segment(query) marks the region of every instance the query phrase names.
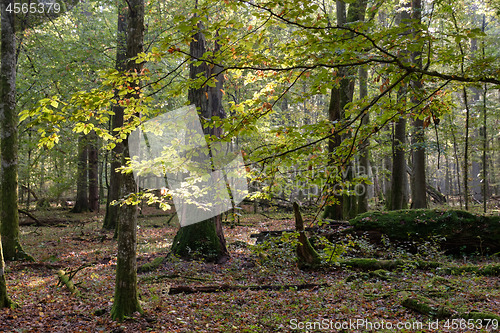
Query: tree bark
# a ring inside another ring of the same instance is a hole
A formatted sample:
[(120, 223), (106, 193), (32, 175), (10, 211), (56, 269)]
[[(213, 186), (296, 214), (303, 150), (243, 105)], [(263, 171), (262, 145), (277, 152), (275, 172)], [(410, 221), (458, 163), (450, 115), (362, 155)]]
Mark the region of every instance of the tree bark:
[(88, 142), (88, 206), (91, 211), (96, 212), (99, 210), (99, 186), (98, 179), (99, 181), (98, 155), (98, 138), (95, 132), (93, 131), (89, 133)]
[(391, 182), (390, 199), (388, 209), (395, 210), (403, 209), (406, 205), (404, 201), (404, 197), (406, 182), (406, 168), (405, 149), (404, 149), (406, 137), (406, 119), (402, 116), (395, 124), (393, 144), (393, 157), (391, 177)]
[[(172, 246), (172, 252), (175, 254), (185, 258), (203, 258), (208, 261), (223, 262), (227, 260), (229, 256), (222, 227), (222, 216), (219, 215), (212, 218), (180, 228), (175, 237)], [(205, 86), (197, 88), (190, 88), (188, 92), (188, 99), (190, 103), (195, 104), (199, 111), (202, 118), (209, 119), (214, 116), (224, 118), (225, 116), (222, 106), (222, 90), (224, 79), (223, 75), (216, 75), (217, 81), (215, 87), (209, 87)], [(207, 50), (206, 42), (201, 23), (198, 23), (198, 30), (194, 35), (190, 45), (190, 53), (194, 60), (202, 57)], [(218, 66), (211, 67), (204, 62), (198, 65), (190, 64), (190, 78), (195, 79), (201, 74), (207, 77), (217, 73), (222, 69)], [(204, 128), (205, 134), (209, 134), (221, 137), (221, 129), (217, 128)], [(219, 52), (219, 45), (215, 41), (214, 53)]]
[(78, 155), (77, 188), (77, 196), (76, 200), (75, 205), (71, 211), (73, 213), (80, 213), (89, 211), (88, 190), (87, 192), (88, 180), (88, 170), (87, 166), (88, 154), (88, 139), (84, 134), (80, 134), (78, 141)]
[[(111, 312), (112, 318), (119, 321), (123, 320), (125, 316), (129, 316), (135, 312), (143, 312), (138, 300), (137, 281), (137, 261), (136, 263), (137, 237), (136, 233), (137, 225), (137, 207), (133, 205), (124, 204), (121, 208), (118, 221), (118, 250), (116, 272), (116, 280), (113, 306)], [(144, 25), (144, 0), (129, 0), (128, 17), (127, 44), (127, 69), (129, 74), (136, 74), (141, 73), (143, 63), (136, 63), (135, 57), (143, 51)], [(136, 183), (132, 173), (122, 174), (121, 191), (122, 195), (128, 195), (136, 192)], [(128, 141), (127, 137), (123, 142), (123, 163), (128, 156), (129, 158)], [(138, 82), (132, 82), (131, 87), (138, 87)], [(138, 98), (138, 95), (128, 95), (127, 98)]]
[[(360, 149), (360, 154), (359, 163), (361, 168), (365, 173), (368, 178), (369, 175), (369, 170), (370, 166), (369, 159), (370, 159), (369, 142), (366, 142)], [(362, 213), (367, 212), (369, 208), (368, 203), (368, 193), (367, 186), (365, 183), (362, 193), (358, 196), (357, 211), (358, 214)], [(359, 72), (360, 82), (360, 99), (366, 98), (367, 94), (367, 85), (368, 73), (365, 68), (360, 68)], [(368, 112), (361, 119), (362, 124), (366, 126), (370, 122)]]
[(466, 112), (465, 134), (464, 155), (463, 181), (464, 185), (464, 202), (465, 210), (469, 210), (469, 179), (468, 181), (469, 175), (469, 133), (470, 113), (467, 90), (465, 86), (463, 88), (463, 95)]
[(0, 79), (0, 114), (1, 162), (0, 180), (1, 188), (1, 231), (0, 231), (3, 249), (4, 258), (7, 260), (17, 260), (24, 259), (33, 260), (33, 258), (25, 253), (20, 243), (19, 236), (18, 193), (18, 116), (16, 108), (16, 64), (15, 25), (14, 12), (7, 12), (6, 9), (9, 3), (13, 7), (15, 1), (5, 0), (2, 1), (1, 24), (1, 56)]
[[(423, 120), (417, 117), (413, 122), (412, 149), (413, 171), (413, 175), (411, 178), (412, 208), (416, 209), (423, 208), (427, 208), (425, 160), (425, 135), (423, 123)], [(420, 24), (422, 8), (421, 0), (411, 0), (413, 24)], [(412, 86), (415, 91), (411, 98), (412, 102), (416, 104), (419, 102), (417, 96), (418, 92), (423, 86), (419, 78), (418, 78), (411, 81)], [(422, 67), (422, 53), (420, 50), (412, 54), (412, 61), (418, 69)], [(413, 34), (416, 39), (419, 31), (414, 28)]]
[[(389, 199), (387, 207), (390, 210), (397, 210), (405, 208), (407, 204), (406, 199), (406, 188), (407, 184), (405, 152), (406, 134), (406, 115), (402, 112), (401, 116), (395, 123), (393, 142), (393, 154), (391, 178), (391, 187)], [(401, 25), (407, 25), (411, 15), (405, 10), (404, 10), (399, 13), (398, 21), (399, 19)], [(402, 103), (402, 109), (405, 105), (407, 89), (402, 86), (398, 92), (398, 103)], [(408, 28), (403, 34), (405, 35), (409, 34)], [(404, 4), (403, 7), (409, 7), (409, 4)]]
[[(117, 225), (119, 208), (117, 205), (112, 205), (111, 203), (119, 199), (120, 195), (121, 173), (115, 170), (121, 166), (123, 150), (123, 143), (121, 142), (117, 142), (111, 153), (110, 174), (110, 181), (107, 195), (106, 210), (102, 229), (111, 230), (115, 229)], [(116, 62), (115, 67), (118, 71), (122, 72), (126, 70), (126, 64), (127, 22), (128, 9), (127, 5), (120, 2), (118, 12), (117, 37), (117, 45)], [(112, 107), (114, 113), (111, 124), (112, 130), (123, 127), (124, 108), (117, 104)], [(114, 96), (118, 98), (118, 93)]]
[[(13, 307), (14, 303), (12, 302), (8, 296), (6, 287), (5, 272), (5, 265), (3, 255), (1, 237), (0, 239), (0, 308), (8, 308)], [(6, 2), (2, 2), (2, 7), (1, 9), (3, 14), (5, 12), (4, 3)]]
[[(338, 87), (336, 86), (332, 87), (328, 116), (331, 123), (341, 122), (345, 120), (344, 110), (347, 104), (353, 101), (353, 97), (355, 80), (350, 77), (353, 73), (353, 67), (346, 69), (339, 69), (337, 74), (341, 79)], [(333, 181), (330, 185), (333, 197), (336, 203), (325, 207), (324, 217), (339, 220), (346, 218), (355, 217), (357, 210), (357, 200), (353, 196), (336, 194), (339, 182)], [(337, 26), (344, 26), (349, 23), (364, 19), (367, 0), (359, 0), (353, 3), (350, 3), (348, 11), (346, 13), (346, 3), (341, 0), (337, 0), (336, 3)], [(335, 135), (329, 140), (328, 151), (330, 158), (329, 166), (334, 168), (336, 164), (333, 158), (336, 150), (340, 145), (342, 141), (348, 138), (349, 134), (342, 135)], [(341, 181), (350, 181), (354, 176), (352, 161), (346, 164), (346, 178)]]

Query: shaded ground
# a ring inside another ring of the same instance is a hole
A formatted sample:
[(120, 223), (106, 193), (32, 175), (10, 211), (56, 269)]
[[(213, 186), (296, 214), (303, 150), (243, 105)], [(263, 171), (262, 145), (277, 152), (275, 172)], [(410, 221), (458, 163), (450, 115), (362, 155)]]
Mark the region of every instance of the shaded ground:
[[(37, 263), (7, 263), (8, 269), (6, 274), (9, 294), (21, 307), (14, 310), (0, 309), (0, 331), (5, 332), (275, 332), (306, 331), (347, 332), (494, 332), (491, 326), (487, 329), (457, 329), (443, 321), (439, 322), (438, 330), (428, 328), (429, 317), (418, 314), (400, 305), (400, 291), (426, 296), (458, 309), (485, 311), (499, 314), (500, 310), (500, 282), (498, 277), (484, 277), (467, 274), (459, 276), (445, 276), (446, 283), (436, 279), (436, 272), (416, 270), (410, 266), (391, 273), (390, 280), (371, 278), (347, 269), (334, 266), (319, 272), (304, 272), (296, 269), (293, 248), (274, 246), (252, 250), (250, 234), (265, 230), (293, 229), (294, 223), (290, 218), (266, 218), (260, 215), (245, 215), (241, 224), (233, 228), (226, 226), (225, 231), (232, 258), (222, 265), (183, 261), (170, 257), (157, 271), (139, 275), (140, 296), (145, 315), (137, 315), (122, 323), (115, 323), (109, 319), (114, 289), (114, 272), (116, 261), (116, 243), (112, 238), (112, 233), (100, 231), (102, 217), (90, 214), (75, 215), (62, 211), (46, 213), (62, 219), (71, 219), (72, 223), (62, 223), (51, 227), (22, 226), (22, 239), (25, 249), (37, 259)], [(168, 216), (140, 218), (138, 234), (138, 258), (140, 264), (150, 261), (157, 256), (166, 254), (177, 228), (173, 226), (165, 226)], [(170, 286), (188, 285), (199, 286), (224, 284), (237, 285), (287, 285), (304, 283), (329, 284), (331, 287), (297, 291), (292, 289), (277, 291), (240, 291), (168, 295)], [(73, 270), (83, 265), (89, 265), (78, 272), (73, 279), (83, 296), (72, 297), (65, 287), (57, 286), (57, 269)], [(359, 254), (372, 255), (382, 253), (360, 239), (354, 247)], [(498, 262), (498, 259), (469, 257), (459, 261)], [(358, 320), (364, 320), (379, 328), (371, 330), (365, 326), (351, 324)], [(429, 250), (426, 256), (434, 260), (445, 260), (439, 254)], [(394, 251), (389, 257), (405, 256), (411, 259), (407, 253)], [(397, 324), (406, 325), (407, 329), (396, 329)], [(148, 215), (156, 212), (144, 210)], [(317, 321), (315, 330), (311, 325)]]

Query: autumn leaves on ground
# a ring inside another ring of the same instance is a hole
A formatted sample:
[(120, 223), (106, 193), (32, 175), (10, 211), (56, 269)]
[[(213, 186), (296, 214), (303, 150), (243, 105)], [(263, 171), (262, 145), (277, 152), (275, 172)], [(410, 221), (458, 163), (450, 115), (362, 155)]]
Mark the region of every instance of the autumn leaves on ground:
[[(426, 332), (430, 331), (453, 332), (493, 332), (493, 326), (470, 329), (453, 327), (451, 320), (440, 320), (438, 330), (428, 329), (438, 316), (427, 316), (401, 305), (402, 298), (409, 295), (431, 300), (435, 306), (462, 313), (480, 312), (498, 314), (500, 309), (500, 282), (497, 276), (483, 276), (474, 273), (442, 274), (436, 269), (419, 270), (418, 260), (448, 262), (455, 265), (497, 263), (499, 258), (474, 255), (458, 259), (446, 257), (431, 247), (414, 255), (387, 243), (382, 250), (361, 237), (344, 240), (343, 258), (357, 256), (407, 260), (407, 264), (394, 270), (368, 273), (333, 263), (316, 271), (302, 271), (297, 268), (295, 249), (288, 242), (270, 242), (254, 245), (255, 239), (249, 235), (268, 230), (292, 230), (294, 226), (293, 216), (280, 213), (244, 215), (240, 223), (233, 228), (228, 224), (224, 227), (231, 259), (221, 265), (194, 261), (186, 261), (170, 256), (155, 271), (138, 274), (140, 300), (146, 314), (133, 316), (121, 323), (112, 321), (109, 314), (112, 304), (116, 258), (116, 243), (111, 232), (102, 232), (102, 216), (94, 214), (71, 214), (63, 210), (52, 210), (42, 213), (53, 218), (51, 225), (41, 226), (33, 225), (21, 227), (21, 239), (27, 251), (35, 257), (36, 262), (7, 262), (7, 285), (10, 297), (21, 307), (0, 310), (0, 332), (240, 332), (339, 331), (359, 332), (372, 331)], [(138, 266), (142, 265), (168, 253), (177, 226), (164, 225), (169, 217), (154, 214), (140, 219), (138, 233)], [(171, 293), (176, 287), (219, 286), (221, 290), (213, 292), (185, 293)], [(60, 286), (57, 273), (62, 270), (71, 277), (80, 295), (72, 295), (66, 286)], [(363, 325), (361, 320), (373, 325), (378, 328), (371, 330)]]

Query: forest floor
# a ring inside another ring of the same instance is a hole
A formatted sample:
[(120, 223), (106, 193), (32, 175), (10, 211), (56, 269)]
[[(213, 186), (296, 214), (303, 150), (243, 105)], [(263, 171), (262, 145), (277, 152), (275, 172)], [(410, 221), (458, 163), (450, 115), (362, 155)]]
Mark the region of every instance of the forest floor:
[[(244, 215), (239, 225), (233, 227), (225, 226), (225, 233), (231, 259), (221, 265), (196, 261), (185, 261), (169, 256), (156, 271), (138, 274), (139, 293), (144, 315), (136, 314), (121, 323), (112, 321), (109, 315), (113, 300), (116, 257), (116, 243), (111, 232), (101, 231), (102, 216), (98, 214), (73, 214), (63, 210), (52, 210), (44, 213), (36, 212), (37, 216), (56, 218), (57, 223), (45, 226), (21, 226), (21, 239), (26, 251), (35, 257), (36, 262), (7, 262), (6, 274), (8, 293), (20, 308), (0, 310), (0, 332), (301, 332), (495, 332), (494, 326), (484, 327), (474, 324), (467, 329), (465, 321), (437, 320), (413, 311), (401, 305), (402, 292), (423, 296), (462, 312), (481, 311), (498, 314), (500, 310), (500, 281), (497, 276), (489, 277), (465, 273), (457, 276), (439, 275), (437, 270), (419, 270), (412, 264), (392, 272), (385, 278), (367, 275), (355, 270), (333, 264), (319, 271), (303, 272), (296, 267), (294, 250), (291, 246), (276, 244), (254, 247), (255, 239), (249, 236), (264, 230), (294, 229), (292, 215), (274, 214), (269, 218), (259, 214)], [(138, 264), (141, 265), (167, 253), (178, 227), (166, 225), (167, 216), (151, 216), (139, 218), (138, 241)], [(468, 257), (451, 259), (431, 249), (416, 255), (391, 247), (391, 253), (384, 252), (360, 238), (352, 242), (359, 256), (396, 258), (450, 261), (460, 265), (466, 262), (479, 264), (499, 262), (498, 258)], [(169, 294), (170, 289), (179, 286), (286, 286), (277, 290), (253, 290), (245, 289), (205, 293)], [(66, 287), (58, 285), (57, 271), (62, 269), (68, 272), (80, 268), (73, 278), (81, 296), (72, 296)], [(323, 286), (300, 290), (289, 285), (316, 284)]]

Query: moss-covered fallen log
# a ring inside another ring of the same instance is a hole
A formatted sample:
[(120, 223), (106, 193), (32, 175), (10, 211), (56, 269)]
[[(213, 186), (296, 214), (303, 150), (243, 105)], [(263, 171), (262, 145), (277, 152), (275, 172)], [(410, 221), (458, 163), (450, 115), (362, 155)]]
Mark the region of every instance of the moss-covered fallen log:
[(433, 261), (413, 260), (388, 260), (369, 258), (353, 258), (338, 261), (340, 264), (345, 267), (367, 271), (386, 270), (390, 271), (407, 267), (412, 267), (423, 270), (432, 269), (436, 269), (436, 273), (442, 275), (460, 275), (464, 273), (472, 273), (483, 276), (500, 276), (500, 264), (490, 264), (482, 266), (476, 265), (469, 265), (455, 266)]
[(405, 267), (415, 267), (421, 269), (430, 269), (437, 268), (442, 266), (442, 264), (438, 262), (417, 260), (419, 261), (403, 260), (388, 260), (368, 258), (353, 258), (351, 259), (346, 259), (339, 262), (342, 266), (358, 269), (369, 271), (381, 270), (393, 270)]
[(279, 291), (290, 290), (300, 290), (315, 289), (330, 286), (327, 284), (298, 284), (294, 285), (256, 285), (250, 286), (230, 285), (208, 286), (183, 286), (171, 287), (168, 294), (178, 294), (183, 293), (187, 294), (198, 293), (214, 293), (231, 291), (242, 290), (250, 290), (254, 291), (265, 290)]
[(402, 291), (401, 296), (402, 296), (401, 305), (422, 314), (441, 319), (448, 318), (452, 317), (456, 312), (452, 309), (445, 305), (441, 305), (430, 299), (419, 295), (410, 295)]
[(418, 242), (424, 240), (428, 240), (432, 238), (438, 242), (441, 247), (446, 253), (453, 254), (469, 253), (492, 254), (500, 251), (500, 216), (487, 216), (475, 215), (469, 212), (457, 210), (440, 210), (417, 209), (413, 210), (402, 210), (387, 212), (370, 212), (362, 214), (349, 221), (353, 228), (344, 232), (359, 234), (368, 233), (372, 241), (380, 241), (381, 235), (385, 235), (393, 242)]
[(487, 312), (469, 311), (460, 311), (444, 304), (441, 304), (429, 298), (419, 295), (410, 295), (405, 292), (401, 292), (400, 296), (402, 296), (401, 305), (416, 312), (436, 318), (441, 319), (453, 318), (474, 319), (476, 320), (481, 319), (488, 319), (500, 321), (500, 317), (499, 315)]
[(441, 272), (445, 274), (456, 275), (460, 275), (464, 273), (473, 273), (477, 275), (486, 276), (500, 276), (500, 264), (487, 264), (489, 265), (482, 266), (472, 265), (468, 265), (448, 267)]

